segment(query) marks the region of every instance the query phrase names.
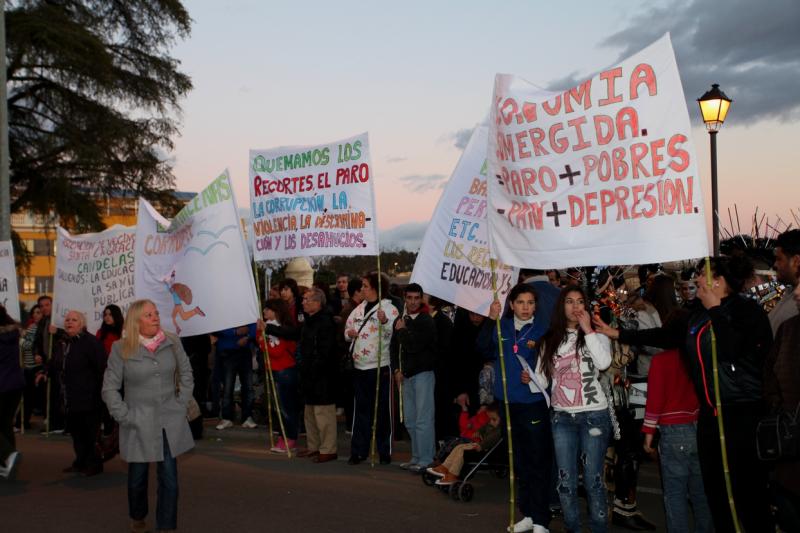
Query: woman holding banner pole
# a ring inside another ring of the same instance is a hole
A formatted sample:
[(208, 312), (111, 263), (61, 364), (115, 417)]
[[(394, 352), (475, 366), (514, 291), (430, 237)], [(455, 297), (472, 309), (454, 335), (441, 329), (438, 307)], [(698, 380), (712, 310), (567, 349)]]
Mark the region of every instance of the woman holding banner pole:
[(389, 298), (378, 299), (378, 285), (380, 284), (382, 294), (388, 294), (389, 284), (388, 277), (372, 272), (362, 277), (362, 293), (365, 299), (353, 311), (348, 318), (345, 327), (345, 338), (350, 344), (350, 351), (354, 365), (353, 378), (355, 394), (355, 404), (351, 454), (348, 464), (355, 465), (365, 460), (370, 452), (371, 432), (376, 395), (376, 384), (379, 377), (376, 436), (381, 465), (391, 463), (390, 381), (390, 347), (393, 329), (391, 325), (400, 314)]
[[(772, 333), (766, 313), (757, 303), (741, 295), (745, 282), (753, 276), (753, 266), (747, 258), (717, 257), (710, 259), (709, 283), (703, 275), (698, 281), (697, 299), (703, 304), (687, 316), (670, 322), (661, 328), (638, 331), (616, 330), (595, 317), (596, 330), (625, 344), (642, 344), (667, 348), (679, 347), (700, 401), (700, 411), (697, 427), (697, 443), (706, 494), (717, 533), (736, 531), (732, 510), (729, 504), (723, 464), (722, 441), (726, 450), (733, 496), (744, 531), (774, 531), (768, 500), (768, 472), (758, 460), (756, 446), (756, 428), (765, 408), (762, 396), (766, 358), (772, 343)], [(719, 387), (714, 386), (712, 351), (716, 343)], [(724, 416), (724, 439), (720, 439), (718, 416)], [(720, 399), (719, 410), (714, 397), (718, 392)]]
[[(523, 518), (508, 529), (514, 532), (524, 532), (545, 533), (550, 520), (550, 476), (553, 459), (553, 448), (548, 399), (545, 387), (537, 381), (532, 385), (523, 383), (523, 373), (527, 370), (531, 376), (538, 363), (538, 343), (549, 327), (549, 317), (545, 310), (535, 316), (536, 306), (536, 292), (531, 285), (521, 283), (512, 288), (507, 299), (511, 308), (500, 321), (508, 382), (508, 403), (512, 440), (514, 444), (514, 470), (519, 489), (517, 500)], [(506, 396), (502, 383), (496, 322), (501, 313), (501, 304), (496, 299), (490, 306), (489, 317), (478, 337), (478, 345), (487, 361), (491, 361), (495, 367), (494, 397), (503, 402)]]

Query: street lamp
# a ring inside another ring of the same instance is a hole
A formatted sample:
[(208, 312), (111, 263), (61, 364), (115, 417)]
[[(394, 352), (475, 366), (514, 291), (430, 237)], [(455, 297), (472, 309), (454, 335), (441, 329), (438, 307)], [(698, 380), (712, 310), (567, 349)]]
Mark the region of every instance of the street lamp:
[(713, 246), (713, 252), (715, 256), (719, 255), (719, 225), (718, 202), (717, 169), (716, 144), (716, 135), (724, 122), (732, 101), (719, 88), (719, 84), (712, 84), (712, 88), (704, 94), (698, 100), (703, 120), (710, 136), (711, 166), (712, 208)]

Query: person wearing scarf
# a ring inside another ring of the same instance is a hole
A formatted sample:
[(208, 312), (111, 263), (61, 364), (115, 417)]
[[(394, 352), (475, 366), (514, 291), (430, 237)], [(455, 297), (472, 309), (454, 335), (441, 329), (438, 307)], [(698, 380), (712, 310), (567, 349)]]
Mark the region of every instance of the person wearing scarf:
[[(140, 300), (131, 304), (127, 313), (122, 339), (113, 344), (103, 384), (102, 394), (111, 414), (120, 424), (120, 455), (128, 464), (128, 501), (132, 532), (143, 532), (148, 530), (145, 520), (148, 513), (148, 478), (149, 462), (157, 463), (158, 486), (156, 512), (156, 531), (173, 531), (177, 529), (178, 477), (176, 457), (192, 449), (194, 442), (186, 416), (188, 402), (193, 392), (193, 377), (190, 363), (178, 338), (161, 330), (159, 311), (150, 300)], [(120, 393), (124, 386), (124, 399)]]

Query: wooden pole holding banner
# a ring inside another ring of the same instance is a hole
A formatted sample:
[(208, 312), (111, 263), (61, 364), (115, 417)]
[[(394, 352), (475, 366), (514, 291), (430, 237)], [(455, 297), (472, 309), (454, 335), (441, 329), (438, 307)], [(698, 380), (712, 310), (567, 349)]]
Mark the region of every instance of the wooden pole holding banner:
[[(25, 410), (24, 391), (20, 401), (18, 412), (20, 419), (20, 434), (24, 436), (25, 434)], [(24, 368), (24, 356), (21, 348), (19, 351), (19, 360), (20, 368)], [(15, 412), (15, 419), (17, 414)]]
[[(50, 437), (51, 418), (52, 414), (51, 405), (51, 388), (52, 379), (45, 374), (47, 383), (46, 384), (46, 422), (45, 433), (46, 437)], [(47, 331), (48, 339), (47, 359), (45, 365), (48, 368), (52, 357), (53, 339), (53, 334), (48, 332)], [(50, 324), (52, 324), (52, 313), (51, 318)]]
[[(723, 415), (719, 383), (718, 357), (716, 339), (715, 333), (712, 324), (709, 328), (711, 339), (712, 368), (713, 376), (715, 401), (717, 413), (717, 420), (724, 477), (726, 489), (732, 520), (736, 533), (741, 533), (741, 529), (737, 514), (732, 487), (727, 453), (726, 438), (724, 428)], [(706, 271), (706, 279), (708, 290), (712, 289), (712, 278), (710, 258), (706, 257), (705, 261)]]
[[(399, 414), (400, 424), (404, 423), (403, 400), (403, 379), (399, 382), (398, 386), (399, 398)], [(398, 365), (401, 376), (402, 374), (402, 344), (398, 343)], [(405, 318), (406, 310), (404, 303), (403, 312), (401, 318)]]
[[(288, 458), (292, 458), (292, 451), (287, 439), (283, 419), (281, 412), (280, 404), (274, 379), (272, 373), (271, 362), (269, 354), (268, 338), (265, 329), (261, 332), (264, 343), (264, 357), (266, 368), (266, 376), (268, 381), (265, 386), (271, 387), (272, 394), (275, 402), (276, 410), (279, 414), (278, 418), (281, 435), (285, 444)], [(253, 266), (256, 286), (257, 298), (259, 305), (259, 309), (263, 309), (260, 292), (260, 285), (258, 267), (254, 261)], [(273, 441), (272, 428), (270, 427), (269, 431), (271, 448)], [(269, 417), (271, 427), (271, 414)], [(270, 409), (268, 413), (271, 413)]]
[[(512, 434), (508, 396), (507, 383), (507, 377), (502, 340), (501, 325), (502, 309), (496, 320), (496, 327), (498, 346), (498, 356), (500, 363), (503, 394), (506, 423), (509, 467), (509, 487), (510, 491), (509, 504), (509, 530), (512, 530), (515, 522), (515, 481), (513, 451)], [(492, 288), (494, 295), (494, 301), (498, 301), (497, 278), (495, 274), (496, 262), (494, 259), (490, 259), (490, 263), (492, 280)]]
[(376, 433), (378, 413), (380, 388), (380, 383), (382, 351), (382, 323), (379, 316), (377, 317), (377, 313), (381, 311), (382, 289), (381, 290), (382, 282), (380, 256), (380, 250), (378, 250), (377, 261), (377, 271), (378, 285), (377, 289), (378, 295), (378, 308), (376, 312), (376, 316), (378, 319), (378, 353), (376, 379), (374, 408), (373, 411), (373, 419), (370, 449), (370, 461), (371, 467), (375, 467), (375, 459), (377, 443), (376, 442)]

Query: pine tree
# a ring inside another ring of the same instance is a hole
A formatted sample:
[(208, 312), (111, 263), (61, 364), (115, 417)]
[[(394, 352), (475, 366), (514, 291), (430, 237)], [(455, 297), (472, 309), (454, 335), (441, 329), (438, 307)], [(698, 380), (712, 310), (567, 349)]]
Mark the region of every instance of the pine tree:
[(12, 213), (27, 210), (42, 214), (53, 213), (76, 229), (101, 229), (103, 225), (98, 208), (89, 196), (127, 189), (163, 205), (173, 204), (174, 177), (168, 154), (173, 146), (172, 139), (178, 132), (179, 102), (192, 87), (190, 78), (178, 70), (179, 62), (168, 55), (172, 44), (190, 34), (191, 19), (180, 0), (21, 0), (6, 2), (8, 100)]

